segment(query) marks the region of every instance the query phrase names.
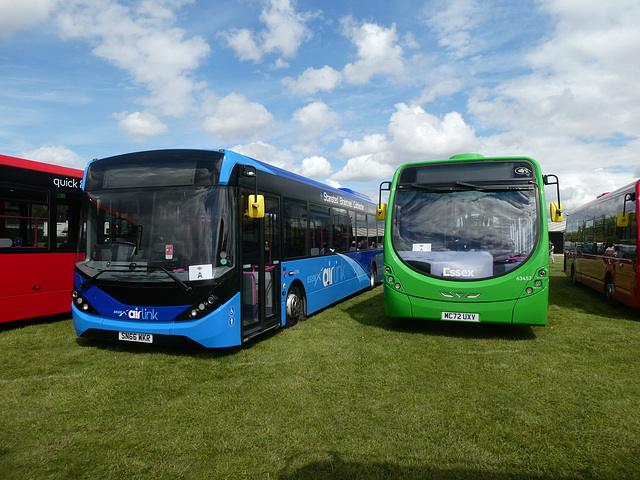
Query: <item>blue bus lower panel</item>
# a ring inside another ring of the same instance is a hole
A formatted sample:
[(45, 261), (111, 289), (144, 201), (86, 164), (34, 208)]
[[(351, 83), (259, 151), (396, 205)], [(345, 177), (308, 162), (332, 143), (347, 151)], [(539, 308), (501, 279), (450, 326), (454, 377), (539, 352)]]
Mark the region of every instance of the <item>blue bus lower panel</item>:
[[(311, 314), (368, 287), (370, 283), (371, 267), (375, 264), (378, 274), (378, 278), (381, 278), (381, 271), (383, 264), (381, 251), (377, 250), (364, 251), (345, 254), (338, 254), (294, 261), (283, 262), (282, 266), (285, 273), (283, 287), (286, 292), (294, 281), (301, 282), (307, 301), (307, 314)], [(286, 307), (286, 297), (283, 297), (282, 309), (284, 322)]]
[[(109, 318), (80, 312), (74, 305), (72, 311), (74, 327), (78, 336), (90, 336), (99, 332), (114, 332), (114, 337), (118, 338), (120, 332), (151, 334), (156, 341), (156, 336), (167, 337), (181, 337), (189, 339), (207, 348), (220, 348), (241, 345), (240, 316), (241, 309), (239, 292), (227, 302), (205, 317), (195, 320), (169, 321), (145, 321), (116, 318)], [(142, 341), (148, 337), (140, 336), (130, 336), (138, 341)]]

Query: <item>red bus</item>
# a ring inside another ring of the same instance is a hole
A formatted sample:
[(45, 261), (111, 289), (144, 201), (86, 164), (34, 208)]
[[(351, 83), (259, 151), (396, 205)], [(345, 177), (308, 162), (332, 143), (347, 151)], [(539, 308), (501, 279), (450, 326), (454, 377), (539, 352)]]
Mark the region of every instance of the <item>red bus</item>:
[(67, 312), (71, 310), (71, 292), (80, 218), (82, 170), (75, 169), (0, 155), (0, 323)]
[(618, 301), (632, 307), (640, 307), (640, 274), (637, 245), (640, 241), (637, 218), (637, 199), (640, 192), (640, 179), (613, 192), (604, 194), (592, 201), (570, 212), (567, 217), (567, 227), (565, 239), (564, 269), (566, 274), (571, 277), (573, 283), (581, 282), (603, 293), (610, 302)]

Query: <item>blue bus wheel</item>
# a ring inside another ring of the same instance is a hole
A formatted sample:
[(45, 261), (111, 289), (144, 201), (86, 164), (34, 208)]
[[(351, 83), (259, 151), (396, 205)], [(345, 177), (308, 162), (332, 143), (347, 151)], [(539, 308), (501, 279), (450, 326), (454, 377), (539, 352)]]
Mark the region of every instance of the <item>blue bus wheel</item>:
[(286, 303), (286, 327), (290, 327), (301, 321), (306, 320), (306, 314), (305, 301), (304, 297), (296, 286), (292, 286), (287, 296)]
[(374, 289), (378, 282), (377, 275), (377, 268), (375, 264), (373, 264), (371, 268), (370, 281), (370, 290)]

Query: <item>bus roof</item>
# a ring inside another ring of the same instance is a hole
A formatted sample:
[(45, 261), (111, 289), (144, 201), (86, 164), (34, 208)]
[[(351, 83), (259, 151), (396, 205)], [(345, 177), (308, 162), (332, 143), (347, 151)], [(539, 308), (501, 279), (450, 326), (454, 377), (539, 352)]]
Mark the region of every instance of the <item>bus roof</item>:
[(80, 178), (83, 176), (83, 171), (69, 167), (40, 162), (14, 157), (4, 155), (0, 155), (0, 165), (8, 166), (49, 173), (70, 176)]
[(629, 184), (622, 187), (613, 191), (605, 193), (599, 195), (594, 199), (575, 208), (566, 214), (568, 215), (575, 214), (583, 209), (591, 206), (592, 205), (607, 201), (630, 191), (637, 192), (640, 190), (640, 180), (635, 180)]
[(259, 170), (269, 173), (320, 189), (330, 191), (336, 194), (353, 197), (372, 204), (372, 200), (368, 196), (349, 189), (336, 188), (289, 171), (269, 164), (230, 150), (220, 150), (225, 154), (225, 158), (229, 159), (230, 163), (225, 166), (220, 173), (221, 183), (227, 182), (230, 176), (234, 165), (239, 164), (248, 164), (254, 166)]

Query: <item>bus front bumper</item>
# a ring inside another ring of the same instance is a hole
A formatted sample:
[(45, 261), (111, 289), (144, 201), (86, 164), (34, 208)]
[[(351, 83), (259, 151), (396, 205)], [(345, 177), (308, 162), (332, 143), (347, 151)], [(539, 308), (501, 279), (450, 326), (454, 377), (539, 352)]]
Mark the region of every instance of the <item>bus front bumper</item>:
[[(109, 318), (98, 315), (88, 314), (77, 309), (75, 305), (71, 306), (74, 327), (78, 337), (101, 338), (112, 340), (119, 340), (121, 332), (153, 335), (152, 341), (142, 343), (173, 344), (194, 342), (207, 348), (222, 348), (241, 345), (240, 316), (240, 295), (239, 293), (205, 317), (195, 320), (168, 321), (164, 322), (142, 321)], [(131, 336), (131, 338), (145, 339), (145, 336)]]
[(484, 323), (492, 323), (530, 325), (547, 325), (548, 294), (547, 288), (533, 295), (511, 300), (506, 300), (491, 302), (442, 301), (410, 296), (397, 291), (385, 284), (385, 312), (387, 316), (394, 317)]

